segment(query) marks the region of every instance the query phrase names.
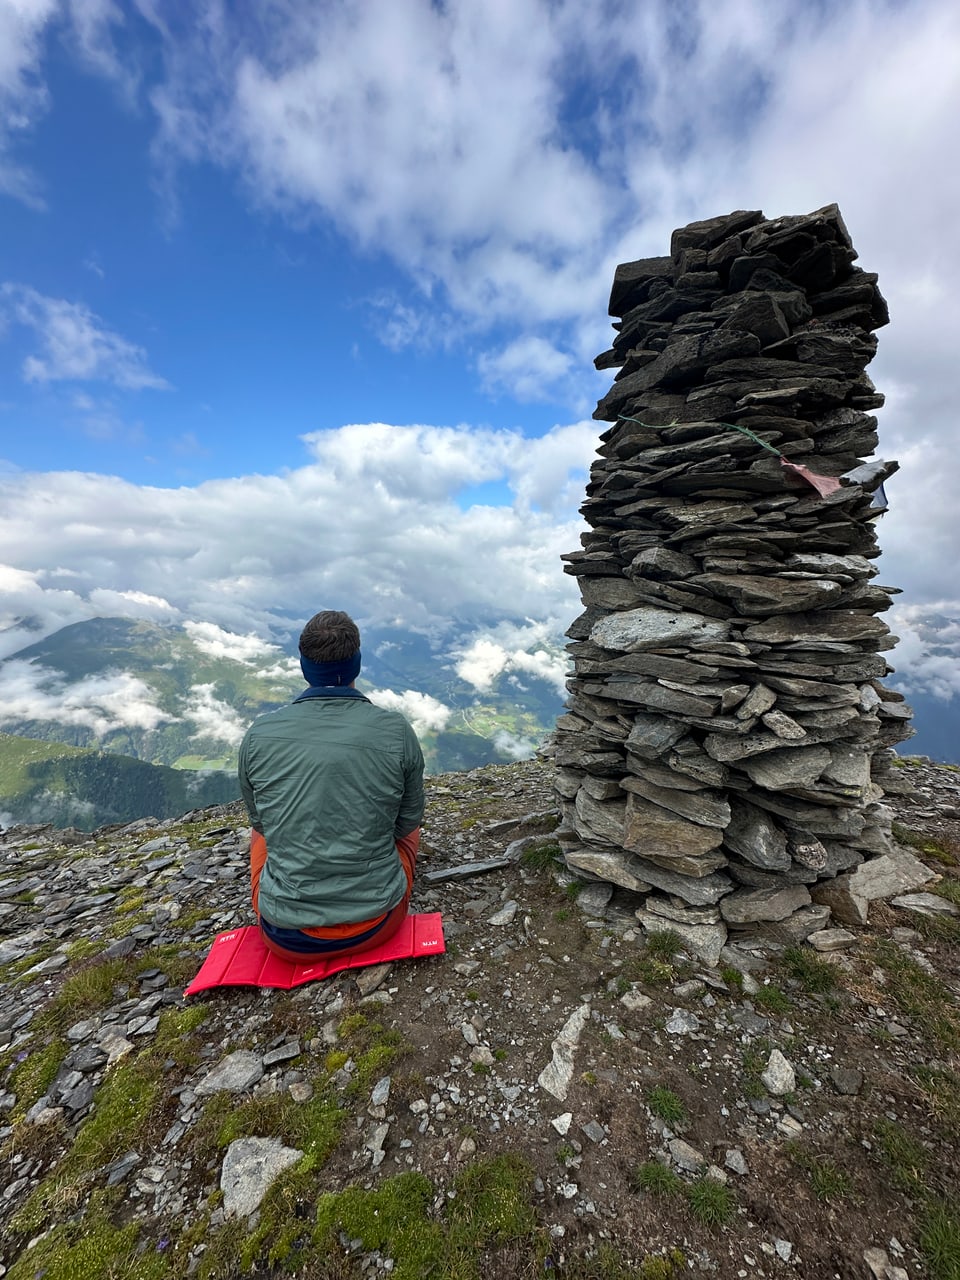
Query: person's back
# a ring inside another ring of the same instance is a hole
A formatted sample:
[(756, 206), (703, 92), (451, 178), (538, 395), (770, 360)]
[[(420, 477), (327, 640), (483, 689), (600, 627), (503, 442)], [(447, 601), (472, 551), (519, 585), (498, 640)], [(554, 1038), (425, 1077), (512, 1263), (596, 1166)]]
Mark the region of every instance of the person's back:
[(239, 780), (254, 830), (251, 843), (251, 874), (254, 904), (266, 942), (275, 952), (301, 958), (333, 950), (360, 950), (386, 940), (406, 916), (423, 812), (423, 758), (415, 734), (402, 715), (374, 706), (352, 686), (360, 667), (359, 632), (346, 614), (329, 611), (311, 618), (301, 637), (301, 664), (310, 686), (294, 703), (255, 721), (246, 734), (240, 752)]

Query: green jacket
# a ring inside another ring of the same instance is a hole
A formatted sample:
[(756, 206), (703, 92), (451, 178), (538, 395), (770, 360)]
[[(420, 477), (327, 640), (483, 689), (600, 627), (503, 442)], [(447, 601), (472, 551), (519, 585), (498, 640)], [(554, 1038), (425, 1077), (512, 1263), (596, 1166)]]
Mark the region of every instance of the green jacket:
[(277, 926), (295, 928), (318, 927), (367, 920), (397, 905), (406, 891), (406, 881), (394, 842), (421, 825), (424, 804), (422, 752), (413, 729), (399, 713), (378, 707), (353, 690), (349, 696), (310, 696), (254, 720), (242, 742), (239, 758), (239, 784), (253, 827), (264, 835), (269, 853), (260, 881), (259, 908), (264, 918)]

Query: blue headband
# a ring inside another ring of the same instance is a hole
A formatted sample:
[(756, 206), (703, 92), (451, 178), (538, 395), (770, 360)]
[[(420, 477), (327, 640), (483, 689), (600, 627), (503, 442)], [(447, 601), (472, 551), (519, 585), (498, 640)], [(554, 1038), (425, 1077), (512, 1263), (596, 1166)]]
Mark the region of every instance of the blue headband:
[(355, 680), (361, 670), (361, 653), (359, 649), (351, 657), (343, 660), (318, 663), (314, 662), (301, 653), (300, 664), (302, 673), (310, 686), (337, 686), (348, 685)]

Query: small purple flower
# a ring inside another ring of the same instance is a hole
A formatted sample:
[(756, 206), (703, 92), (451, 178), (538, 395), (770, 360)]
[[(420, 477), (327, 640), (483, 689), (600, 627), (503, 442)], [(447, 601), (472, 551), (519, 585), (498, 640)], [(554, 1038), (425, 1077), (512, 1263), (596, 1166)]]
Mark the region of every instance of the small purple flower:
[(162, 1252), (169, 1246), (170, 1242), (169, 1237), (163, 1237), (158, 1241), (155, 1252)]

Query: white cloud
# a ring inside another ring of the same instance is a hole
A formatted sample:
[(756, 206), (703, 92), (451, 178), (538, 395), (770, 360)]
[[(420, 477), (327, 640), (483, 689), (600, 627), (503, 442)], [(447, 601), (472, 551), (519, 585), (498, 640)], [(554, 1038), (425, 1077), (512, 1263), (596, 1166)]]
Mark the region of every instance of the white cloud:
[(89, 592), (88, 600), (97, 615), (106, 617), (113, 616), (143, 619), (160, 623), (172, 623), (180, 620), (179, 610), (168, 601), (160, 597), (136, 590), (113, 590), (101, 588), (95, 588)]
[(216, 697), (216, 686), (212, 683), (191, 685), (189, 696), (183, 708), (183, 717), (197, 726), (193, 738), (223, 743), (232, 748), (239, 746), (247, 727), (233, 707), (223, 700)]
[(490, 690), (497, 677), (506, 669), (509, 659), (504, 648), (487, 638), (478, 638), (468, 648), (457, 661), (455, 668), (457, 675), (479, 691), (484, 692)]
[(10, 156), (11, 145), (18, 134), (28, 130), (45, 109), (48, 101), (45, 87), (37, 75), (37, 67), (40, 61), (44, 28), (57, 8), (57, 0), (20, 0), (19, 4), (6, 0), (0, 6), (0, 193), (11, 195), (37, 208), (43, 205), (33, 176)]
[(154, 693), (143, 681), (126, 672), (107, 672), (70, 682), (60, 673), (24, 660), (12, 659), (0, 665), (0, 723), (7, 724), (29, 719), (90, 728), (98, 737), (121, 728), (150, 730), (175, 719), (157, 707)]
[(495, 748), (513, 760), (529, 759), (534, 755), (537, 744), (527, 738), (512, 734), (504, 728), (497, 731), (492, 740)]
[(483, 353), (478, 360), (478, 370), (485, 388), (493, 393), (503, 389), (520, 401), (565, 402), (569, 396), (568, 380), (573, 364), (572, 355), (559, 350), (555, 345), (538, 336), (526, 335), (513, 341), (497, 353)]
[[(324, 607), (347, 607), (362, 625), (414, 628), (441, 637), (453, 628), (531, 618), (566, 624), (578, 612), (575, 582), (561, 572), (560, 554), (576, 547), (581, 526), (574, 509), (582, 493), (583, 469), (592, 446), (592, 426), (558, 427), (541, 441), (526, 441), (519, 433), (372, 424), (316, 434), (308, 439), (315, 460), (284, 475), (239, 477), (170, 490), (130, 484), (117, 478), (76, 473), (0, 475), (0, 562), (10, 566), (0, 584), (9, 617), (38, 617), (47, 631), (102, 611), (91, 603), (91, 592), (107, 592), (111, 612), (123, 612), (121, 593), (137, 592), (129, 610), (138, 616), (167, 615), (203, 621), (235, 636), (268, 638), (278, 617), (285, 629)], [(461, 490), (486, 480), (506, 483), (516, 496), (512, 507), (460, 506), (456, 499)], [(37, 566), (57, 565), (61, 573), (48, 580)], [(227, 643), (217, 630), (202, 635)]]
[(944, 600), (921, 606), (901, 606), (891, 611), (891, 625), (900, 639), (891, 661), (897, 670), (896, 685), (907, 693), (925, 693), (946, 701), (960, 695), (960, 600)]
[(522, 672), (552, 685), (561, 696), (566, 696), (566, 680), (570, 662), (560, 646), (559, 636), (572, 619), (562, 623), (550, 622), (528, 623), (523, 626), (505, 622), (495, 629), (483, 629), (458, 656), (455, 667), (456, 673), (479, 692), (489, 691), (498, 677), (504, 674)]
[(267, 642), (255, 634), (236, 635), (212, 623), (186, 620), (183, 625), (195, 645), (201, 652), (217, 658), (225, 658), (252, 667), (264, 659), (277, 656), (281, 653), (277, 645)]
[(168, 389), (170, 384), (149, 369), (145, 350), (105, 328), (100, 319), (83, 304), (45, 296), (29, 286), (7, 282), (0, 289), (3, 310), (16, 322), (33, 330), (40, 340), (43, 356), (31, 355), (23, 363), (23, 377), (28, 383), (70, 380), (108, 382), (127, 390)]
[(416, 733), (437, 732), (444, 731), (454, 711), (431, 695), (408, 689), (399, 694), (391, 690), (379, 689), (366, 693), (372, 703), (387, 709), (398, 711), (410, 722)]

